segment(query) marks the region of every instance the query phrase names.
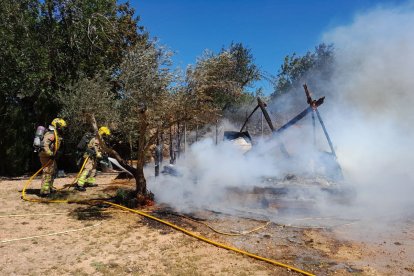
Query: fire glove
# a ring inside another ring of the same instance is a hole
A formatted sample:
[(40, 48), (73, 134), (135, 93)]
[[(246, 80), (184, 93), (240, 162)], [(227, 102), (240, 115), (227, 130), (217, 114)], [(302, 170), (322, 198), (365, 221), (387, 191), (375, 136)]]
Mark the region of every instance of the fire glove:
[(102, 159), (102, 154), (99, 152), (96, 153), (96, 158), (101, 159)]

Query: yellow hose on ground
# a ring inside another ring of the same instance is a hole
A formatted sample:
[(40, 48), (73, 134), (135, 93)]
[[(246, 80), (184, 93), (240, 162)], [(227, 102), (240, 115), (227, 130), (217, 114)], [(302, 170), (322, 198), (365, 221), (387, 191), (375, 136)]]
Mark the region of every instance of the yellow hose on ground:
[(241, 232), (235, 233), (229, 232), (231, 233), (223, 232), (214, 228), (208, 224), (203, 222), (198, 222), (203, 224), (213, 231), (217, 233), (222, 235), (233, 236), (237, 236), (246, 235), (255, 232), (264, 228), (270, 224), (270, 221), (269, 221), (264, 224), (255, 228), (254, 228), (250, 230), (246, 230)]
[(73, 186), (78, 179), (80, 175), (83, 171), (87, 161), (89, 158), (89, 156), (87, 156), (84, 161), (81, 167), (81, 168), (75, 178), (69, 185), (65, 185), (63, 188), (57, 189), (55, 190), (59, 191), (63, 190), (72, 186)]
[(236, 232), (224, 232), (216, 229), (210, 225), (202, 221), (196, 220), (186, 216), (180, 215), (179, 216), (184, 218), (204, 225), (213, 231), (217, 233), (222, 235), (233, 236), (237, 236), (246, 235), (264, 228), (270, 224), (270, 221), (268, 221), (264, 224), (255, 228), (251, 229), (252, 230), (247, 230), (235, 233)]
[(310, 273), (294, 267), (278, 262), (274, 260), (270, 259), (257, 255), (251, 253), (234, 247), (228, 246), (224, 244), (211, 240), (180, 227), (167, 221), (158, 218), (141, 211), (133, 209), (131, 209), (121, 205), (106, 201), (102, 201), (105, 203), (118, 208), (139, 214), (140, 215), (162, 223), (182, 232), (188, 235), (203, 241), (219, 247), (239, 253), (260, 260), (282, 267), (286, 268), (293, 271), (309, 276), (314, 276), (314, 274)]
[(70, 201), (66, 200), (56, 200), (38, 199), (30, 198), (26, 196), (26, 190), (29, 185), (38, 174), (47, 166), (48, 166), (51, 161), (50, 159), (46, 164), (41, 167), (36, 173), (31, 176), (24, 186), (22, 191), (22, 195), (21, 198), (26, 201), (33, 202), (53, 203), (67, 203)]
[(151, 215), (142, 211), (137, 210), (128, 208), (124, 206), (107, 201), (103, 200), (75, 200), (71, 201), (67, 200), (54, 200), (38, 199), (28, 198), (25, 191), (28, 186), (32, 181), (35, 176), (42, 170), (44, 166), (36, 172), (33, 176), (29, 178), (22, 191), (22, 199), (28, 201), (33, 202), (56, 203), (62, 203), (99, 202), (104, 203), (117, 208), (135, 213), (150, 219), (154, 220), (171, 227), (186, 234), (195, 238), (216, 246), (242, 254), (250, 257), (270, 263), (308, 276), (314, 276), (314, 274), (305, 271), (286, 264), (281, 263), (274, 260), (257, 255), (251, 253), (246, 251), (217, 242), (187, 230), (169, 222), (158, 218)]

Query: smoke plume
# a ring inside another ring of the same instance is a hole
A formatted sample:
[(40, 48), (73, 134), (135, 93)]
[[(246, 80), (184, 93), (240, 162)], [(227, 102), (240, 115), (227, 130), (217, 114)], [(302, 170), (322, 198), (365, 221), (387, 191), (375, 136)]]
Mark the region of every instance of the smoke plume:
[(329, 112), (329, 126), (335, 138), (339, 160), (349, 182), (353, 184), (358, 192), (358, 203), (365, 208), (365, 213), (369, 216), (377, 214), (386, 214), (404, 215), (404, 211), (412, 209), (413, 203), (411, 196), (414, 191), (414, 173), (411, 168), (414, 160), (414, 129), (412, 125), (414, 118), (414, 95), (413, 91), (414, 80), (412, 76), (414, 60), (414, 36), (409, 35), (414, 26), (414, 8), (412, 4), (389, 8), (377, 8), (369, 12), (356, 16), (352, 24), (336, 28), (324, 35), (324, 41), (336, 44), (336, 61), (333, 81), (329, 85), (333, 97)]
[[(411, 125), (414, 121), (414, 36), (410, 34), (414, 28), (414, 9), (412, 4), (396, 7), (381, 7), (356, 15), (350, 24), (332, 29), (323, 35), (323, 42), (333, 43), (335, 48), (335, 60), (333, 76), (330, 82), (319, 85), (327, 88), (322, 92), (329, 91), (324, 105), (319, 109), (333, 141), (339, 162), (343, 170), (345, 179), (341, 184), (354, 189), (355, 197), (351, 204), (335, 208), (322, 198), (317, 199), (321, 211), (331, 215), (348, 214), (368, 217), (394, 215), (403, 216), (414, 207), (412, 196), (414, 192), (414, 173), (412, 169), (414, 162), (414, 129)], [(231, 191), (235, 189), (250, 191), (255, 187), (267, 187), (273, 185), (267, 179), (278, 179), (282, 182), (286, 180), (286, 176), (298, 174), (304, 177), (315, 172), (319, 164), (308, 160), (315, 160), (317, 154), (314, 150), (310, 117), (301, 121), (298, 128), (293, 127), (280, 137), (294, 157), (286, 160), (281, 153), (276, 139), (255, 139), (254, 151), (244, 154), (236, 147), (228, 142), (222, 142), (222, 135), (217, 146), (214, 139), (208, 138), (192, 145), (177, 163), (178, 176), (164, 175), (150, 181), (149, 188), (155, 193), (157, 201), (167, 203), (180, 210), (190, 211), (194, 208), (224, 209), (229, 212), (234, 209), (245, 207), (247, 203), (233, 201)], [(307, 107), (303, 91), (302, 92), (303, 109), (294, 106), (284, 122)], [(329, 149), (320, 128), (316, 138), (325, 150)], [(313, 91), (318, 99), (320, 91)], [(226, 130), (238, 130), (239, 126), (230, 129)], [(313, 200), (319, 191), (314, 191)], [(247, 206), (253, 208), (259, 206)]]

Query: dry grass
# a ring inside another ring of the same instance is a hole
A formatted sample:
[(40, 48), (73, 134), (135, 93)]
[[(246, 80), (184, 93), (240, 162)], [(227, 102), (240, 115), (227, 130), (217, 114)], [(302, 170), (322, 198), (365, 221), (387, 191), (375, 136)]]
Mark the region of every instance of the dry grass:
[[(55, 232), (91, 226), (101, 221), (100, 226), (60, 235), (0, 244), (0, 275), (179, 275), (296, 275), (285, 269), (256, 260), (204, 243), (168, 227), (133, 214), (116, 211), (109, 213), (101, 212), (108, 209), (92, 206), (73, 204), (41, 204), (22, 201), (18, 191), (22, 189), (23, 181), (13, 180), (9, 181), (1, 180), (0, 187), (1, 215), (66, 212), (64, 215), (1, 218), (1, 240)], [(232, 237), (215, 234), (203, 225), (177, 216), (164, 215), (164, 219), (223, 243), (234, 246), (322, 275), (411, 275), (414, 270), (414, 225), (412, 221), (400, 237), (388, 243), (395, 251), (382, 247), (383, 253), (377, 253), (378, 246), (336, 240), (333, 231), (305, 230), (278, 226), (273, 224), (260, 231), (244, 236)], [(113, 196), (116, 191), (111, 176), (98, 176), (101, 186), (89, 189), (86, 193), (73, 192), (69, 197), (81, 199), (92, 197), (104, 197)], [(250, 220), (212, 217), (211, 221), (217, 228), (229, 230), (246, 229), (258, 226), (258, 222)], [(65, 184), (71, 179), (57, 179), (57, 186)], [(39, 179), (32, 184), (34, 189), (39, 186)], [(109, 186), (113, 188), (104, 190)]]

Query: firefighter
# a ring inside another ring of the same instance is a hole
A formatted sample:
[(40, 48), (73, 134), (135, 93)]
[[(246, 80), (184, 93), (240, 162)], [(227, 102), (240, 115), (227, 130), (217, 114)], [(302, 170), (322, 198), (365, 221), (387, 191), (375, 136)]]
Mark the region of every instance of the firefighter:
[[(85, 151), (83, 155), (84, 161), (85, 162), (84, 168), (77, 182), (75, 189), (79, 191), (86, 191), (85, 187), (90, 187), (97, 186), (95, 182), (96, 182), (95, 175), (96, 177), (96, 169), (98, 161), (103, 158), (102, 153), (102, 149), (98, 138), (94, 136), (90, 139), (88, 143)], [(98, 134), (102, 140), (105, 137), (110, 135), (111, 133), (108, 127), (103, 126), (98, 129)]]
[(57, 165), (56, 160), (58, 151), (63, 141), (63, 137), (62, 136), (64, 128), (66, 128), (67, 124), (63, 119), (59, 118), (55, 118), (51, 123), (48, 128), (43, 137), (41, 145), (41, 149), (39, 152), (39, 158), (41, 163), (43, 167), (42, 174), (42, 181), (40, 193), (41, 196), (48, 196), (53, 190), (53, 183), (55, 175), (57, 171)]

